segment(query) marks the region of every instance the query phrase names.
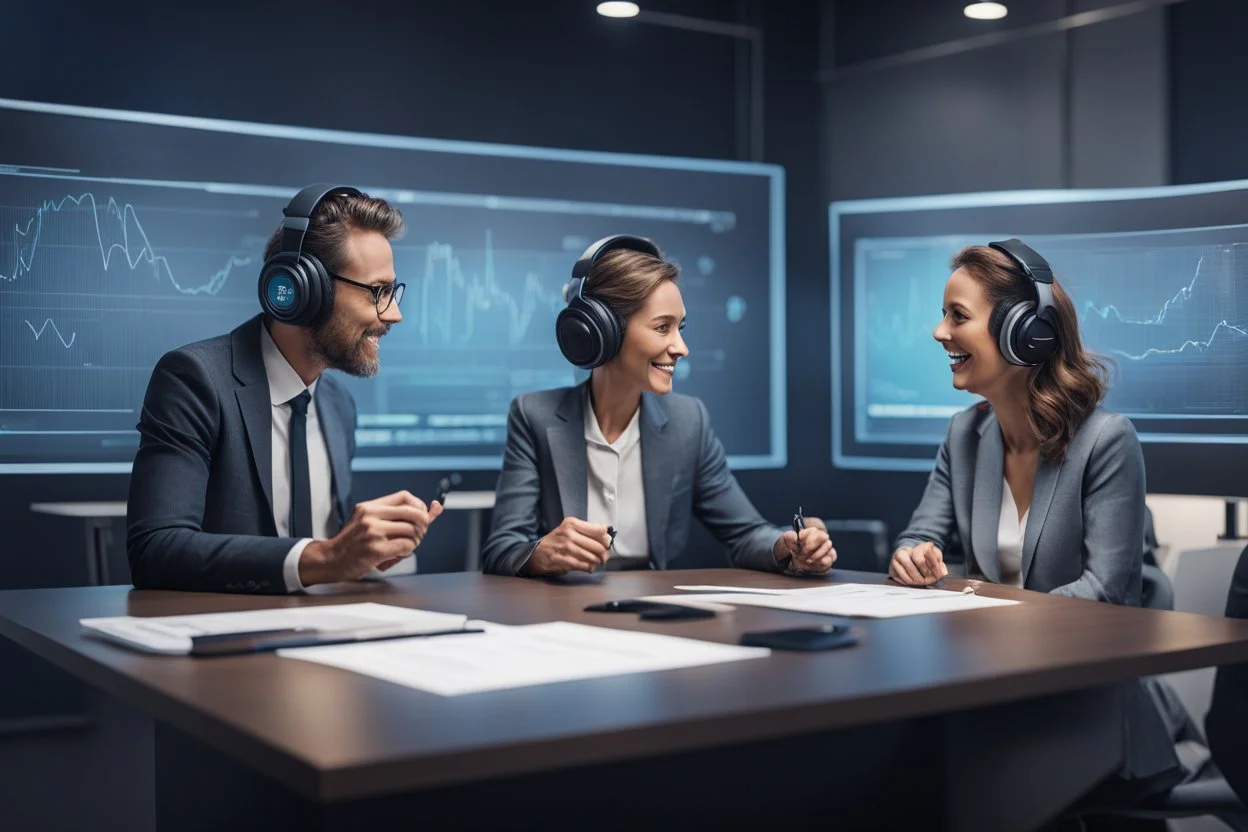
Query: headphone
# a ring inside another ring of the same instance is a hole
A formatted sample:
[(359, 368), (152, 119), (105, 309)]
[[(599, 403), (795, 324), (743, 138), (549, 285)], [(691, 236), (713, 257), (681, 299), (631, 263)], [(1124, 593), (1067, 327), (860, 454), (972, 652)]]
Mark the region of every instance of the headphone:
[(1031, 248), (1015, 237), (1008, 240), (988, 243), (989, 247), (1004, 253), (1018, 268), (1034, 288), (1036, 298), (1034, 302), (1026, 299), (1000, 303), (993, 311), (991, 321), (997, 325), (999, 347), (1002, 354), (1009, 363), (1019, 366), (1036, 366), (1045, 362), (1055, 354), (1059, 346), (1056, 309), (1054, 305), (1052, 291), (1053, 277), (1052, 270), (1047, 261)]
[(296, 194), (284, 209), (280, 250), (264, 262), (260, 275), (258, 287), (260, 305), (265, 313), (280, 322), (293, 325), (315, 324), (326, 319), (333, 307), (334, 292), (332, 279), (319, 258), (301, 251), (312, 214), (323, 200), (332, 195), (365, 196), (357, 188), (319, 183), (305, 187)]
[(608, 362), (618, 354), (623, 339), (624, 325), (617, 313), (601, 300), (585, 294), (584, 285), (592, 268), (604, 254), (612, 250), (625, 249), (658, 257), (662, 256), (656, 244), (647, 238), (620, 234), (606, 237), (592, 244), (574, 264), (571, 281), (563, 288), (563, 296), (568, 306), (559, 312), (556, 322), (556, 336), (561, 352), (568, 361), (580, 369), (591, 370)]

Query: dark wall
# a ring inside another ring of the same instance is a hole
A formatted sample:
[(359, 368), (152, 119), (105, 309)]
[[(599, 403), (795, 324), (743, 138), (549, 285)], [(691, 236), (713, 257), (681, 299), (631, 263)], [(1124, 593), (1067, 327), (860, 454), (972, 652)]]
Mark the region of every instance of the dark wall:
[(1173, 182), (1178, 184), (1248, 178), (1248, 107), (1244, 107), (1244, 79), (1248, 77), (1248, 49), (1244, 48), (1243, 33), (1248, 31), (1248, 4), (1237, 0), (1195, 0), (1174, 6), (1170, 12), (1170, 49), (1172, 69), (1170, 80), (1172, 144), (1171, 163)]

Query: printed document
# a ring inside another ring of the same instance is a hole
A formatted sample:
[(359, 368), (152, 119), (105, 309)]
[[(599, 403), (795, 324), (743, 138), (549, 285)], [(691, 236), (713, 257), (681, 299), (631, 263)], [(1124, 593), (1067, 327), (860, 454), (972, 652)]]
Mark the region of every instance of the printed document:
[(718, 587), (718, 592), (655, 596), (647, 596), (644, 600), (678, 604), (684, 599), (733, 605), (754, 606), (848, 617), (887, 618), (1016, 605), (1019, 601), (981, 596), (971, 592), (872, 584), (856, 584), (850, 583), (789, 590), (772, 590), (756, 593), (744, 588)]
[(666, 635), (612, 629), (567, 622), (555, 622), (524, 626), (509, 626), (473, 621), (468, 625), (485, 628), (486, 633), (278, 650), (280, 656), (337, 667), (442, 696), (452, 696), (544, 684), (707, 665), (765, 657), (769, 649), (720, 644)]
[(468, 616), (425, 611), (376, 603), (357, 603), (159, 617), (120, 617), (81, 619), (80, 624), (87, 633), (147, 652), (184, 655), (191, 651), (193, 636), (291, 629), (310, 630), (327, 634), (357, 635), (404, 634), (414, 635), (464, 628)]

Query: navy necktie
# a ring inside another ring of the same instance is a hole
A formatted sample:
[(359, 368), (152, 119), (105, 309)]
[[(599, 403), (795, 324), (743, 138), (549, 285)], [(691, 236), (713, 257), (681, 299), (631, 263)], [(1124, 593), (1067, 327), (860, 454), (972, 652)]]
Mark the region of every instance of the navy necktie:
[(310, 478), (307, 445), (306, 415), (312, 397), (307, 390), (288, 402), (291, 408), (289, 443), (291, 466), (291, 497), (290, 536), (297, 538), (314, 538), (313, 529)]

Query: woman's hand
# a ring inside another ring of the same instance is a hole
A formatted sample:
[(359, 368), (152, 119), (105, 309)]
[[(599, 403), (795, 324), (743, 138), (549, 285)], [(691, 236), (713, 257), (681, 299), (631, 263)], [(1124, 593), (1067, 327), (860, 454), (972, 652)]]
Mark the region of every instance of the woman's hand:
[(889, 566), (889, 577), (896, 582), (908, 586), (927, 586), (948, 575), (948, 570), (944, 563), (942, 550), (930, 542), (923, 542), (916, 546), (899, 548), (894, 554)]

